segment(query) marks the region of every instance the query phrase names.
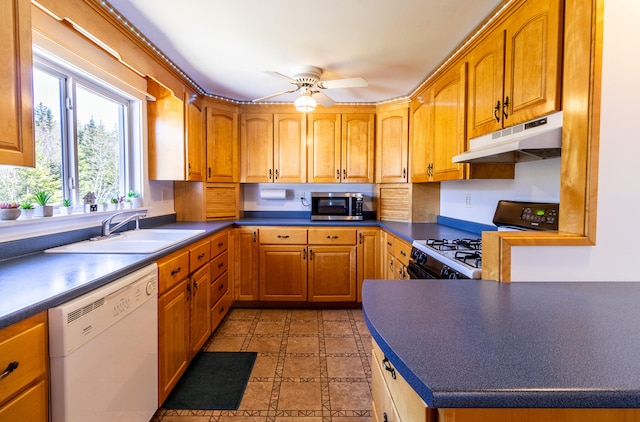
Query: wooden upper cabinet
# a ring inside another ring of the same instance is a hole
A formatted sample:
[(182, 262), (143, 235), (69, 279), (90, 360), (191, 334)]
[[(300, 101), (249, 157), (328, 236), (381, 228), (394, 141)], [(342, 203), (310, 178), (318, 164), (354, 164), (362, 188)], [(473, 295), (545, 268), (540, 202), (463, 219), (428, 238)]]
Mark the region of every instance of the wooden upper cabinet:
[(199, 101), (192, 98), (185, 98), (186, 144), (187, 169), (186, 180), (193, 181), (201, 181), (205, 180), (205, 140), (203, 134), (203, 114), (202, 107)]
[(452, 162), (452, 157), (463, 152), (465, 148), (466, 134), (465, 126), (466, 122), (466, 101), (467, 63), (464, 62), (453, 67), (435, 82), (433, 86), (433, 114), (432, 119), (433, 141), (433, 168), (432, 173), (434, 181), (463, 179), (464, 175), (465, 164)]
[(155, 97), (155, 101), (149, 101), (148, 106), (149, 175), (150, 180), (185, 180), (186, 173), (185, 146), (185, 138), (184, 103), (182, 99), (182, 94), (178, 97), (169, 89), (153, 79), (149, 78), (147, 88), (148, 92)]
[(527, 0), (508, 17), (505, 22), (493, 31), (480, 43), (474, 48), (470, 55), (469, 96), (469, 116), (468, 123), (469, 137), (475, 137), (538, 117), (560, 109), (560, 88), (562, 69), (561, 55), (562, 35), (562, 0)]
[(411, 178), (411, 182), (415, 183), (419, 183), (432, 181), (433, 159), (433, 137), (432, 114), (433, 109), (432, 105), (433, 97), (432, 90), (425, 90), (413, 100), (411, 106), (411, 137), (410, 142)]
[(308, 152), (309, 174), (308, 181), (314, 183), (373, 183), (374, 177), (374, 124), (375, 116), (371, 113), (352, 113), (347, 114), (309, 114), (308, 119), (308, 131), (310, 148)]
[(377, 117), (376, 146), (376, 183), (399, 183), (408, 182), (408, 177), (409, 121), (409, 112), (408, 107), (379, 113)]
[(306, 179), (306, 158), (305, 117), (302, 113), (292, 114), (285, 114), (258, 113), (254, 114), (243, 114), (241, 118), (241, 182), (250, 183), (304, 183)]
[(234, 111), (221, 109), (214, 107), (206, 107), (206, 146), (207, 144), (206, 163), (207, 167), (206, 174), (206, 180), (209, 182), (238, 182), (239, 177), (238, 140), (238, 113)]
[(35, 167), (35, 150), (33, 108), (32, 75), (31, 7), (31, 2), (27, 0), (3, 0), (0, 5), (0, 19), (3, 23), (0, 27), (0, 50), (3, 63), (0, 73), (0, 126), (0, 164)]
[(302, 113), (292, 113), (290, 114), (275, 114), (273, 117), (274, 121), (273, 126), (274, 130), (273, 139), (273, 156), (274, 182), (287, 183), (306, 183), (306, 116)]
[(339, 183), (341, 175), (340, 161), (341, 147), (341, 114), (308, 114), (308, 133), (309, 139), (308, 160), (308, 181), (312, 183)]

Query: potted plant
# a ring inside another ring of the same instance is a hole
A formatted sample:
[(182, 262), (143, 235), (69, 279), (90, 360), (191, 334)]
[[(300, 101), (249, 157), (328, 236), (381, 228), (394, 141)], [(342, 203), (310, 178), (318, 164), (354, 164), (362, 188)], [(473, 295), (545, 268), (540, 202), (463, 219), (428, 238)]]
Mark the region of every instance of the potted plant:
[(117, 197), (112, 197), (110, 200), (111, 207), (109, 208), (117, 211), (119, 202)]
[(126, 208), (132, 208), (132, 202), (131, 198), (127, 197), (126, 197), (123, 202), (123, 207)]
[(68, 199), (63, 199), (62, 204), (59, 208), (59, 211), (61, 215), (67, 215), (71, 214), (72, 206), (72, 204), (71, 199), (66, 198)]
[(98, 205), (99, 205), (99, 210), (105, 212), (103, 211), (107, 211), (108, 205), (109, 204), (105, 201), (101, 201)]
[(20, 203), (19, 208), (21, 211), (20, 219), (23, 220), (30, 219), (33, 217), (34, 213), (34, 207), (32, 203), (27, 201), (23, 201), (25, 202)]
[(133, 208), (137, 208), (142, 207), (142, 199), (138, 193), (132, 190), (130, 190), (127, 194), (127, 196), (131, 203), (131, 207)]
[(47, 204), (51, 198), (51, 194), (45, 191), (37, 191), (33, 196), (34, 200), (38, 205), (36, 206), (34, 216), (39, 217), (51, 217), (53, 214), (53, 206)]
[(20, 215), (22, 211), (18, 208), (19, 204), (12, 202), (8, 202), (0, 202), (0, 220), (16, 220)]

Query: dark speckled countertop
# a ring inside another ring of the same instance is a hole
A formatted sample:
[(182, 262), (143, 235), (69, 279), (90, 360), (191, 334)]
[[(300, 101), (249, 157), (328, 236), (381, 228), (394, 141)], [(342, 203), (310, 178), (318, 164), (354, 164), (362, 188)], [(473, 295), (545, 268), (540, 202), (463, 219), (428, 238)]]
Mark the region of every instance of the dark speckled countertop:
[(498, 283), (493, 281), (463, 280), (425, 280), (413, 281), (365, 280), (363, 290), (363, 308), (366, 322), (374, 338), (392, 364), (429, 406), (437, 408), (479, 407), (552, 408), (595, 408), (640, 408), (640, 305), (640, 282), (600, 282)]

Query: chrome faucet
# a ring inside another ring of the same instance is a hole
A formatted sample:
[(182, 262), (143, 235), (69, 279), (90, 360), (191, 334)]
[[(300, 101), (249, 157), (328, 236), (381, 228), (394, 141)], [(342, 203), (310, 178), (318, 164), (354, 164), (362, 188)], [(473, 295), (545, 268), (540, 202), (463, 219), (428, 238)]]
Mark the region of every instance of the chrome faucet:
[(131, 212), (132, 211), (121, 211), (114, 214), (102, 221), (102, 233), (101, 238), (109, 237), (117, 230), (129, 222), (135, 219), (136, 226), (134, 230), (139, 230), (139, 221), (140, 217), (145, 217), (146, 213), (136, 213), (126, 218), (118, 223), (113, 227), (111, 227), (112, 221), (115, 217), (124, 214)]

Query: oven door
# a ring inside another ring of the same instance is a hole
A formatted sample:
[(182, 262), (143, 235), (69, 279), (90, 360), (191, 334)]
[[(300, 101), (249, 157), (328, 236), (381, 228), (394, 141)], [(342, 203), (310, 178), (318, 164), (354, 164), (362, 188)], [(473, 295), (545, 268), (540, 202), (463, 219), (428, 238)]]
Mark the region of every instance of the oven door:
[(420, 266), (414, 261), (410, 259), (407, 269), (410, 279), (434, 279), (437, 278)]

